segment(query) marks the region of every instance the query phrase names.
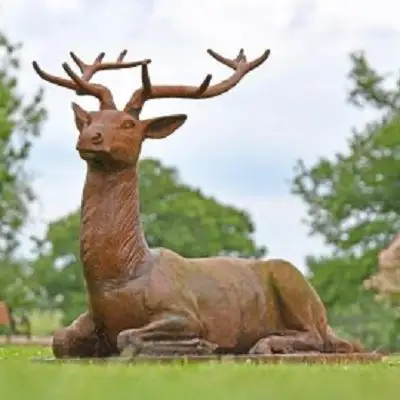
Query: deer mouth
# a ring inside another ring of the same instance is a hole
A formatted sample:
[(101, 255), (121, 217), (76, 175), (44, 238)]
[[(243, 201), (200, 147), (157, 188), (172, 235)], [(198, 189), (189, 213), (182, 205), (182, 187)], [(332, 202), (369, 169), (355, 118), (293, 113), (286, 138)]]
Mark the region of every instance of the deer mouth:
[(121, 168), (125, 168), (127, 165), (126, 163), (119, 161), (113, 158), (113, 157), (110, 153), (106, 151), (94, 150), (82, 150), (84, 149), (78, 151), (81, 158), (85, 161), (91, 166), (97, 169), (104, 170), (113, 170)]
[(110, 156), (109, 155), (106, 151), (90, 150), (79, 150), (79, 154), (82, 159), (86, 161), (101, 165), (105, 163), (109, 160)]

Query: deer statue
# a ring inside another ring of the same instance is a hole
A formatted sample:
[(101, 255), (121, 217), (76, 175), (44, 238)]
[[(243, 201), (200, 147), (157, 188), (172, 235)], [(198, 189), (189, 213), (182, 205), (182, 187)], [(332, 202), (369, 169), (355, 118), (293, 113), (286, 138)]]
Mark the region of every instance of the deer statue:
[[(184, 123), (188, 116), (179, 114), (139, 120), (144, 103), (150, 99), (169, 98), (203, 99), (218, 96), (232, 89), (248, 73), (261, 65), (269, 57), (270, 51), (265, 51), (260, 57), (248, 62), (242, 48), (236, 58), (228, 59), (211, 50), (207, 52), (219, 62), (234, 70), (230, 77), (211, 86), (211, 75), (207, 75), (199, 86), (167, 85), (152, 85), (149, 75), (150, 60), (125, 62), (126, 49), (121, 53), (116, 62), (103, 62), (104, 52), (90, 66), (71, 52), (71, 56), (81, 71), (81, 76), (75, 73), (66, 62), (61, 65), (70, 79), (50, 75), (33, 62), (34, 69), (41, 78), (56, 85), (73, 90), (78, 95), (92, 95), (100, 101), (100, 111), (86, 111), (75, 103), (71, 103), (79, 135), (76, 147), (80, 157), (88, 164), (81, 205), (80, 257), (83, 265), (88, 301), (88, 311), (79, 316), (71, 325), (55, 332), (52, 345), (54, 357), (104, 357), (122, 354), (150, 354), (155, 355), (178, 354), (261, 354), (303, 352), (362, 352), (360, 345), (345, 340), (337, 336), (327, 323), (326, 310), (317, 293), (297, 268), (287, 261), (278, 259), (260, 260), (218, 256), (188, 259), (166, 248), (150, 249), (140, 224), (137, 164), (143, 143), (148, 139), (162, 139), (168, 137)], [(102, 70), (129, 68), (140, 65), (142, 86), (134, 92), (122, 111), (117, 109), (110, 91), (107, 87), (89, 81), (95, 73)]]
[(378, 253), (378, 271), (363, 282), (366, 289), (373, 290), (377, 293), (375, 297), (378, 299), (391, 298), (400, 300), (400, 234), (397, 234), (389, 244), (382, 250)]

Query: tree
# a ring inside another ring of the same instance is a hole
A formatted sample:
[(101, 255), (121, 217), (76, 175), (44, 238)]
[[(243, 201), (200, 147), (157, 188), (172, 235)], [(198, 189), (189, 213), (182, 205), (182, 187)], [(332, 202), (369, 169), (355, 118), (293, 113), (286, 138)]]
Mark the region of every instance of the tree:
[[(301, 197), (308, 207), (308, 219), (304, 222), (310, 227), (310, 234), (322, 236), (330, 250), (329, 254), (308, 256), (307, 261), (312, 281), (337, 323), (346, 325), (340, 318), (346, 311), (353, 323), (366, 324), (362, 316), (368, 311), (376, 310), (374, 316), (368, 315), (367, 319), (376, 318), (375, 334), (379, 331), (384, 317), (389, 330), (399, 330), (399, 320), (390, 304), (384, 307), (373, 304), (373, 293), (365, 290), (363, 282), (377, 270), (377, 255), (400, 229), (400, 117), (399, 113), (400, 101), (400, 77), (392, 89), (385, 89), (386, 80), (370, 67), (363, 52), (351, 54), (352, 67), (349, 77), (353, 87), (349, 94), (349, 101), (358, 108), (372, 107), (381, 112), (378, 119), (369, 123), (360, 131), (354, 131), (348, 142), (348, 149), (346, 153), (337, 153), (332, 159), (322, 158), (309, 168), (301, 159), (297, 164), (292, 184), (292, 193)], [(396, 337), (392, 334), (388, 340), (380, 338), (369, 331), (365, 331), (363, 337), (373, 346), (384, 340), (387, 346), (395, 346)], [(347, 323), (347, 329), (352, 324)]]
[[(150, 247), (163, 247), (171, 249), (186, 257), (203, 257), (213, 255), (234, 255), (246, 257), (262, 257), (265, 253), (265, 248), (256, 246), (252, 237), (255, 229), (250, 217), (245, 211), (217, 202), (214, 198), (205, 196), (201, 191), (182, 183), (175, 169), (164, 166), (157, 160), (148, 159), (140, 162), (140, 207), (143, 226)], [(64, 323), (70, 323), (85, 307), (84, 280), (78, 254), (79, 250), (79, 232), (80, 216), (78, 210), (50, 224), (45, 238), (37, 241), (37, 256), (33, 264), (35, 275), (43, 289), (41, 297), (42, 305), (60, 308), (64, 313)]]
[(11, 44), (4, 35), (0, 33), (0, 266), (0, 297), (16, 309), (30, 305), (30, 291), (26, 281), (30, 278), (26, 266), (22, 261), (15, 258), (15, 251), (19, 245), (18, 236), (28, 216), (28, 206), (35, 198), (28, 179), (25, 163), (29, 157), (34, 138), (38, 136), (46, 114), (42, 102), (43, 93), (41, 89), (36, 92), (31, 100), (27, 101), (18, 93), (18, 79), (19, 63), (18, 52), (21, 48), (21, 44)]

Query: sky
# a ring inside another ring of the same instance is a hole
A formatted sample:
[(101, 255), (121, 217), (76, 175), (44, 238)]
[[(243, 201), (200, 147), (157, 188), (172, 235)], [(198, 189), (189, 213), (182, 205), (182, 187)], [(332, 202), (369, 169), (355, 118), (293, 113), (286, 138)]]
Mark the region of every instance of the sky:
[[(41, 85), (45, 88), (45, 103), (49, 116), (40, 138), (36, 141), (28, 167), (33, 176), (32, 184), (40, 199), (32, 208), (32, 216), (25, 232), (26, 236), (43, 234), (46, 224), (76, 209), (79, 205), (86, 167), (75, 151), (76, 132), (70, 102), (76, 101), (85, 108), (97, 109), (96, 99), (75, 96), (72, 92), (41, 81), (32, 69), (31, 62), (36, 59), (47, 72), (62, 75), (61, 63), (69, 60), (69, 50), (90, 61), (102, 50), (111, 61), (126, 47), (128, 60), (151, 58), (150, 72), (153, 83), (198, 85), (208, 72), (213, 74), (213, 82), (226, 78), (231, 71), (211, 58), (205, 51), (210, 48), (232, 59), (243, 46), (249, 59), (257, 57), (266, 49), (272, 50), (269, 59), (260, 67), (249, 74), (230, 92), (209, 100), (152, 100), (144, 107), (142, 118), (185, 112), (189, 117), (185, 124), (166, 140), (146, 141), (141, 157), (153, 157), (179, 170), (182, 180), (225, 203), (235, 205), (249, 211), (256, 225), (256, 242), (269, 248), (268, 256), (288, 259), (304, 272), (306, 254), (322, 254), (326, 249), (321, 238), (308, 236), (308, 227), (301, 221), (308, 215), (305, 204), (290, 193), (290, 182), (296, 160), (302, 159), (310, 166), (322, 156), (332, 157), (336, 152), (344, 151), (353, 127), (361, 128), (371, 117), (371, 111), (354, 109), (346, 101), (349, 84), (347, 75), (351, 68), (349, 52), (364, 49), (371, 64), (381, 72), (395, 72), (400, 64), (400, 29), (396, 0), (282, 0), (278, 1), (266, 0), (121, 0), (117, 2), (109, 0), (2, 0), (0, 7), (0, 28), (12, 41), (22, 42), (20, 92), (29, 95)], [(121, 108), (140, 83), (139, 69), (102, 73), (95, 79), (110, 86)]]

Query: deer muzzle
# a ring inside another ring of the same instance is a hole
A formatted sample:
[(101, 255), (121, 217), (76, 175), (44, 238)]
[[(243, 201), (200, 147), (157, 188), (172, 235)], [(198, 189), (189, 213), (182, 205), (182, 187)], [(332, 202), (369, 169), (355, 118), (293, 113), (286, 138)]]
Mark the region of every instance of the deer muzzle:
[(85, 151), (92, 152), (103, 151), (105, 150), (104, 145), (105, 140), (104, 139), (104, 135), (101, 129), (87, 129), (82, 132), (78, 140), (76, 148), (79, 151)]

